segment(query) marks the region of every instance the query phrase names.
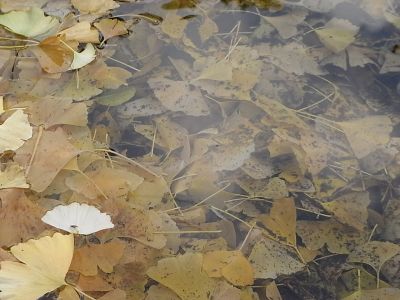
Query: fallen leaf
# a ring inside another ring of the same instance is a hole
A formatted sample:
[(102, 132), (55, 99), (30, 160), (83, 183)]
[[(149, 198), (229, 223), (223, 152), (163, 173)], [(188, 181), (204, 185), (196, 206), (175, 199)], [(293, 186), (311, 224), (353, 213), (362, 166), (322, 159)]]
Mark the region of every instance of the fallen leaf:
[(377, 115), (349, 121), (339, 122), (338, 123), (343, 130), (353, 150), (356, 157), (360, 159), (388, 143), (390, 139), (390, 134), (393, 129), (392, 121), (388, 116), (382, 115)]
[(358, 247), (349, 253), (348, 260), (350, 262), (355, 262), (364, 263), (369, 265), (376, 271), (377, 275), (377, 279), (379, 282), (379, 277), (380, 271), (384, 263), (393, 257), (400, 252), (400, 246), (389, 242), (374, 241), (370, 241)]
[(109, 10), (119, 7), (119, 4), (112, 0), (71, 0), (72, 5), (82, 13), (85, 14), (102, 14), (108, 11)]
[(204, 98), (199, 89), (196, 88), (184, 81), (176, 81), (164, 78), (152, 78), (147, 82), (153, 90), (155, 95), (166, 108), (172, 111), (181, 111), (188, 115), (197, 116), (209, 115), (209, 108)]
[(74, 51), (73, 54), (73, 59), (71, 64), (69, 68), (69, 70), (74, 70), (79, 69), (85, 66), (91, 62), (96, 58), (96, 51), (93, 45), (89, 43), (82, 52), (78, 52)]
[[(236, 286), (244, 286), (253, 284), (254, 279), (253, 275), (253, 271), (252, 267), (247, 259), (243, 255), (240, 251), (215, 251), (211, 252), (204, 253), (203, 265), (203, 269), (209, 276), (213, 278), (217, 278), (224, 277), (227, 281)], [(237, 270), (242, 270), (238, 273)]]
[(307, 15), (307, 11), (303, 9), (295, 9), (297, 10), (290, 11), (284, 15), (273, 17), (262, 16), (262, 19), (273, 25), (283, 39), (289, 39), (297, 34), (297, 26), (301, 24), (305, 19)]
[(261, 217), (261, 221), (268, 230), (269, 230), (280, 239), (282, 239), (287, 243), (291, 245), (296, 245), (296, 209), (293, 198), (283, 198), (278, 200), (275, 200), (270, 210), (269, 215)]
[(249, 260), (253, 267), (254, 271), (254, 277), (264, 279), (274, 279), (281, 275), (289, 275), (302, 270), (306, 266), (296, 258), (296, 254), (292, 250), (292, 249), (277, 242), (267, 239), (262, 239), (257, 241), (253, 248), (249, 257)]
[(106, 229), (113, 228), (114, 226), (109, 215), (100, 212), (96, 207), (74, 202), (66, 206), (60, 205), (49, 211), (41, 218), (42, 221), (52, 226), (66, 231), (71, 233), (87, 235)]
[(73, 235), (63, 235), (59, 233), (55, 233), (52, 237), (46, 236), (37, 240), (30, 240), (25, 243), (21, 243), (11, 248), (11, 253), (21, 262), (2, 261), (0, 272), (0, 296), (6, 298), (18, 300), (34, 300), (66, 284), (65, 277), (70, 265), (72, 259), (74, 247), (74, 239)]
[(0, 190), (2, 189), (15, 188), (29, 188), (29, 184), (27, 184), (23, 168), (17, 164), (13, 163), (14, 164), (10, 164), (6, 165), (6, 167), (2, 172), (0, 169)]
[(348, 254), (356, 247), (361, 244), (365, 243), (366, 239), (368, 238), (365, 233), (361, 233), (354, 229), (344, 225), (334, 220), (328, 220), (324, 221), (297, 221), (297, 232), (308, 249), (313, 250), (317, 250), (321, 248), (326, 244), (330, 252), (335, 253)]
[[(71, 159), (77, 155), (80, 151), (73, 146), (68, 140), (68, 138), (64, 131), (60, 128), (55, 131), (50, 131), (44, 130), (40, 139), (39, 139), (34, 158), (30, 166), (29, 172), (27, 174), (27, 180), (30, 184), (32, 190), (40, 192), (46, 189), (60, 171)], [(33, 139), (28, 142), (16, 152), (15, 161), (24, 166), (29, 165), (35, 146), (36, 141), (38, 138), (38, 133), (36, 133)]]
[(207, 41), (210, 38), (216, 33), (218, 32), (218, 25), (210, 18), (206, 16), (205, 15), (202, 23), (199, 27), (198, 31), (199, 31), (200, 38), (202, 42), (203, 43)]
[(164, 33), (165, 33), (172, 38), (177, 39), (181, 39), (183, 36), (186, 27), (188, 23), (188, 21), (184, 19), (183, 19), (178, 15), (174, 13), (168, 13), (165, 17), (163, 21), (160, 26)]
[(87, 106), (83, 103), (73, 103), (73, 101), (69, 99), (55, 98), (49, 98), (41, 99), (32, 103), (29, 108), (29, 112), (31, 116), (31, 122), (36, 126), (43, 125), (47, 129), (57, 125), (63, 124), (67, 125), (80, 126), (86, 126), (88, 122), (88, 117)]
[(76, 24), (72, 26), (57, 33), (58, 37), (60, 35), (64, 37), (66, 41), (76, 41), (80, 43), (99, 43), (99, 34), (98, 30), (92, 28), (90, 22), (86, 21), (84, 21)]
[(4, 14), (0, 15), (0, 24), (4, 26), (9, 30), (15, 33), (28, 37), (36, 37), (42, 35), (47, 34), (55, 29), (59, 24), (58, 19), (52, 16), (45, 16), (44, 12), (39, 8), (33, 6), (30, 10), (24, 11), (14, 11)]
[(370, 203), (369, 192), (362, 192), (354, 193), (348, 193), (332, 201), (323, 203), (323, 207), (328, 211), (333, 214), (338, 221), (342, 223), (350, 226), (362, 232), (367, 226), (368, 212), (367, 208)]
[(321, 29), (316, 29), (315, 31), (321, 42), (329, 49), (335, 53), (342, 51), (355, 41), (355, 36), (358, 32), (359, 28), (347, 20), (343, 19), (333, 18)]
[(86, 276), (94, 276), (98, 274), (98, 268), (106, 273), (112, 273), (114, 267), (120, 260), (124, 252), (125, 244), (118, 241), (114, 240), (104, 244), (92, 244), (76, 249), (71, 263), (70, 269), (77, 271), (82, 274)]
[(128, 33), (128, 31), (126, 27), (125, 22), (118, 19), (102, 19), (98, 22), (94, 23), (94, 26), (102, 33), (103, 37), (103, 42), (115, 36), (123, 35)]
[(399, 299), (400, 295), (400, 289), (394, 288), (379, 288), (381, 289), (369, 290), (361, 290), (357, 291), (349, 296), (348, 296), (342, 299), (344, 300), (395, 300)]
[(186, 253), (186, 254), (168, 258), (164, 258), (158, 261), (157, 266), (151, 267), (147, 270), (147, 275), (154, 280), (155, 280), (174, 291), (183, 300), (208, 300), (210, 295), (216, 286), (216, 280), (208, 277), (206, 273), (202, 270), (203, 262), (203, 255), (199, 253)]
[(27, 115), (20, 109), (18, 109), (0, 125), (0, 153), (10, 150), (14, 151), (21, 147), (25, 142), (32, 137), (32, 128), (29, 123)]
[(39, 63), (43, 70), (49, 73), (57, 73), (64, 72), (68, 70), (73, 60), (74, 52), (67, 46), (66, 42), (64, 42), (62, 37), (51, 36), (41, 41), (42, 42), (35, 47), (30, 47), (30, 49), (37, 59), (38, 59)]
[(9, 247), (19, 242), (35, 237), (44, 231), (47, 227), (40, 220), (41, 216), (43, 215), (44, 211), (38, 204), (28, 199), (22, 189), (8, 189), (6, 190), (0, 190), (0, 196), (2, 203), (2, 207), (0, 211), (0, 247)]

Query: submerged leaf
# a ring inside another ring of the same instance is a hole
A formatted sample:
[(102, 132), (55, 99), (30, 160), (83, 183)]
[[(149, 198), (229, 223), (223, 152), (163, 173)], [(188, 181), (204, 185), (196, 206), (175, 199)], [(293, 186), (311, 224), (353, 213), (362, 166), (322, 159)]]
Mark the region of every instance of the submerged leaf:
[(203, 264), (203, 255), (199, 253), (187, 253), (185, 254), (174, 257), (162, 259), (158, 261), (157, 266), (150, 267), (147, 272), (148, 276), (174, 291), (178, 295), (180, 296), (182, 300), (208, 300), (210, 295), (216, 286), (216, 280), (208, 277), (202, 268)]
[(374, 268), (377, 273), (379, 278), (380, 269), (384, 263), (400, 252), (400, 246), (389, 242), (371, 241), (358, 247), (352, 251), (348, 257), (348, 261), (353, 262), (358, 262), (367, 264)]
[(343, 50), (348, 46), (355, 41), (355, 36), (358, 32), (359, 28), (348, 21), (344, 19), (333, 18), (326, 24), (324, 28), (320, 29), (316, 29), (315, 31), (319, 38), (322, 43), (329, 49), (335, 53), (337, 53)]
[(254, 246), (249, 257), (249, 262), (253, 265), (255, 278), (270, 279), (274, 279), (281, 275), (288, 275), (300, 271), (306, 266), (298, 260), (295, 253), (290, 248), (272, 240), (266, 239), (260, 239)]
[(227, 281), (236, 286), (244, 286), (253, 284), (254, 279), (253, 275), (253, 271), (252, 267), (247, 259), (243, 255), (240, 251), (213, 251), (204, 254), (203, 268), (208, 275), (208, 276), (217, 278), (224, 277)]

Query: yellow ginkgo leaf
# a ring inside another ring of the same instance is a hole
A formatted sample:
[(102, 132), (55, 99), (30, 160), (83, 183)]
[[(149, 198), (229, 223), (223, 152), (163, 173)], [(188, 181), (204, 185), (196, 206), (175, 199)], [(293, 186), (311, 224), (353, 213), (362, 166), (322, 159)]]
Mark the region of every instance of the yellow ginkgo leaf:
[(19, 109), (11, 115), (0, 127), (0, 153), (9, 150), (16, 150), (22, 146), (24, 142), (32, 137), (32, 128), (29, 123), (27, 115), (20, 109)]
[(26, 300), (35, 300), (47, 293), (65, 285), (65, 276), (68, 271), (72, 259), (74, 248), (74, 240), (73, 235), (63, 235), (59, 233), (55, 233), (52, 237), (46, 236), (37, 240), (32, 239), (25, 243), (21, 243), (11, 248), (11, 252), (20, 262), (5, 261), (1, 262), (0, 277), (0, 299)]
[(359, 28), (348, 21), (344, 19), (333, 18), (326, 24), (324, 28), (315, 30), (321, 42), (329, 49), (335, 53), (337, 53), (343, 50), (352, 43), (354, 42), (355, 36), (358, 32)]
[(29, 188), (29, 184), (27, 184), (26, 179), (24, 173), (24, 169), (22, 168), (17, 164), (9, 164), (4, 171), (0, 171), (0, 189), (13, 188)]
[(86, 47), (82, 52), (78, 52), (74, 51), (74, 57), (71, 65), (69, 69), (69, 70), (73, 70), (81, 68), (85, 66), (91, 62), (96, 58), (96, 53), (95, 49), (93, 45), (89, 43)]
[(59, 25), (59, 21), (55, 17), (51, 16), (45, 16), (43, 11), (40, 8), (34, 7), (29, 10), (25, 11), (13, 11), (6, 14), (0, 15), (0, 24), (4, 26), (9, 30), (15, 33), (28, 37), (36, 37), (52, 31)]

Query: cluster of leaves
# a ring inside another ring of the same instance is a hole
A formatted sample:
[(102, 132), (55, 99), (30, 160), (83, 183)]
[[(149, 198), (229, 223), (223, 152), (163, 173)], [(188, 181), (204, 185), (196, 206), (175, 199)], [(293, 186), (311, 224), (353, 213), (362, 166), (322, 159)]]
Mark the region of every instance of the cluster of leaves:
[[(400, 295), (399, 197), (400, 161), (399, 117), (393, 112), (394, 87), (380, 82), (399, 72), (400, 55), (384, 50), (353, 20), (321, 13), (332, 11), (339, 4), (361, 11), (377, 23), (390, 27), (394, 35), (400, 28), (399, 7), (391, 1), (306, 0), (285, 5), (278, 1), (225, 1), (231, 8), (215, 1), (150, 1), (122, 4), (130, 13), (118, 14), (120, 4), (113, 0), (7, 1), (0, 1), (1, 47), (0, 149), (1, 157), (0, 180), (0, 298), (34, 300), (46, 293), (48, 298), (73, 300), (86, 299), (258, 300), (271, 299), (398, 299)], [(101, 226), (94, 221), (95, 207), (112, 218)], [(256, 5), (255, 10), (234, 10), (243, 6)], [(61, 234), (48, 224), (73, 234)]]

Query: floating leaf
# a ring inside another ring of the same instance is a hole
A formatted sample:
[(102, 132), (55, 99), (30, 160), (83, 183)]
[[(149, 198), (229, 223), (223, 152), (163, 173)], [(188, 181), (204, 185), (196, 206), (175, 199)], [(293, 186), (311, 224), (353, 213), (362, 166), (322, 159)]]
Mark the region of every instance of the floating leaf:
[(71, 0), (72, 5), (76, 8), (82, 13), (89, 14), (102, 14), (108, 11), (109, 10), (119, 7), (119, 4), (112, 0)]
[[(29, 171), (27, 174), (27, 180), (30, 184), (32, 190), (39, 192), (44, 191), (50, 184), (63, 167), (74, 157), (81, 151), (77, 149), (68, 141), (68, 137), (60, 127), (55, 131), (50, 131), (44, 130), (36, 146), (35, 143), (38, 138), (38, 133), (35, 134), (33, 139), (17, 150), (15, 158), (15, 161), (22, 165), (31, 165)], [(35, 156), (33, 162), (30, 164), (31, 156), (32, 158), (34, 148), (36, 148)]]
[(78, 52), (74, 51), (73, 54), (73, 60), (68, 70), (72, 70), (79, 69), (85, 66), (91, 62), (96, 58), (96, 51), (93, 45), (89, 43), (90, 44), (87, 44), (85, 49), (81, 52)]
[(32, 137), (32, 128), (29, 123), (27, 115), (20, 109), (18, 109), (0, 125), (0, 153), (10, 150), (14, 151), (21, 147), (26, 141)]
[(87, 235), (106, 229), (113, 228), (114, 226), (109, 215), (100, 212), (96, 207), (85, 204), (80, 204), (75, 202), (66, 206), (60, 205), (49, 211), (42, 217), (42, 221), (52, 226), (66, 231), (71, 233)]
[(11, 252), (20, 262), (2, 261), (0, 272), (0, 296), (5, 299), (26, 300), (34, 300), (66, 284), (65, 277), (70, 265), (72, 259), (74, 247), (74, 240), (73, 235), (63, 235), (59, 233), (55, 233), (52, 237), (46, 236), (37, 240), (30, 240), (25, 243), (21, 243), (11, 248)]
[(30, 49), (34, 55), (35, 55), (44, 71), (51, 73), (55, 73), (64, 72), (68, 70), (73, 60), (74, 53), (67, 45), (62, 39), (62, 37), (52, 36), (42, 41), (38, 46), (32, 47)]
[(36, 203), (27, 198), (22, 189), (9, 189), (5, 190), (0, 190), (0, 197), (2, 200), (2, 206), (0, 212), (0, 247), (9, 247), (19, 242), (35, 237), (46, 229), (46, 225), (39, 221), (44, 212), (42, 208)]
[(94, 276), (98, 274), (98, 268), (106, 273), (112, 273), (114, 267), (120, 260), (124, 252), (125, 244), (116, 240), (111, 241), (111, 242), (103, 244), (92, 244), (75, 250), (73, 258), (70, 269), (77, 271), (86, 276)]
[(17, 164), (13, 163), (15, 164), (10, 164), (6, 166), (6, 167), (2, 172), (0, 169), (0, 190), (2, 189), (13, 188), (29, 188), (29, 184), (27, 184), (23, 168)]
[(118, 19), (102, 19), (98, 22), (93, 25), (102, 33), (104, 40), (105, 41), (115, 36), (123, 35), (128, 33), (128, 29), (126, 27), (125, 22)]
[(29, 112), (31, 116), (31, 120), (33, 124), (38, 125), (43, 125), (46, 129), (56, 125), (64, 124), (68, 125), (79, 126), (86, 126), (88, 122), (87, 116), (88, 118), (87, 106), (83, 103), (73, 103), (73, 101), (69, 99), (55, 98), (44, 98), (32, 103), (29, 108)]
[(45, 16), (43, 11), (39, 8), (33, 6), (30, 10), (24, 11), (14, 11), (4, 14), (0, 15), (0, 24), (4, 26), (9, 30), (15, 33), (28, 37), (36, 37), (47, 33), (53, 30), (57, 26), (60, 24), (57, 18), (50, 16)]
[(76, 24), (70, 27), (59, 32), (58, 33), (57, 35), (62, 35), (65, 39), (67, 41), (76, 41), (80, 43), (99, 43), (99, 33), (97, 29), (92, 28), (90, 22), (86, 21), (84, 21)]

